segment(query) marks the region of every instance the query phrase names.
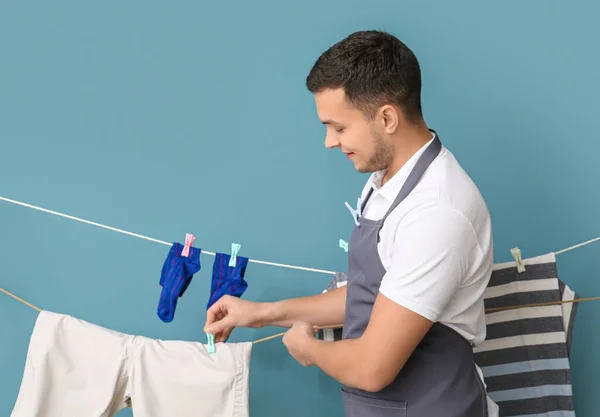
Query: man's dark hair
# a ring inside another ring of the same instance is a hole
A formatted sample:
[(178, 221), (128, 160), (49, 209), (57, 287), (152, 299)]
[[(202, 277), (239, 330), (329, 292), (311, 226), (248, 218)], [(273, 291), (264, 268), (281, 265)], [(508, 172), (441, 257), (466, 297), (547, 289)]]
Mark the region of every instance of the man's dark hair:
[(306, 80), (307, 89), (313, 93), (326, 89), (343, 89), (349, 104), (360, 110), (368, 117), (373, 117), (378, 109), (385, 104), (391, 104), (399, 107), (406, 118), (416, 122), (422, 118), (421, 101), (421, 76), (419, 63), (413, 52), (396, 37), (386, 32), (372, 30), (355, 32), (331, 47), (320, 56), (312, 68)]

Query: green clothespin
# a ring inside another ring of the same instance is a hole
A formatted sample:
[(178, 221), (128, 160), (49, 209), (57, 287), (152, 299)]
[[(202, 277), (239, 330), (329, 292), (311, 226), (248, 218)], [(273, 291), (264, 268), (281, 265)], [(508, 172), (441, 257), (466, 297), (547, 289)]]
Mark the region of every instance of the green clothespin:
[(215, 353), (216, 351), (214, 341), (214, 335), (210, 334), (207, 333), (208, 341), (208, 347), (207, 349), (209, 354)]
[(230, 267), (234, 267), (236, 266), (237, 258), (238, 253), (241, 248), (241, 245), (236, 243), (232, 243), (231, 256), (229, 261), (229, 265)]
[(340, 238), (339, 243), (340, 248), (344, 249), (346, 253), (347, 251), (348, 253), (348, 243), (341, 239)]

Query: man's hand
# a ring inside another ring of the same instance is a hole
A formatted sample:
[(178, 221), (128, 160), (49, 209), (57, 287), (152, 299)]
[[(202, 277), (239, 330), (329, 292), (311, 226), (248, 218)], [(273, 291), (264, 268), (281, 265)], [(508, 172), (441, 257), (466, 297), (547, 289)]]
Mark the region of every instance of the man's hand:
[(305, 322), (296, 322), (284, 336), (283, 338), (283, 342), (291, 356), (295, 359), (303, 366), (310, 366), (314, 365), (312, 357), (311, 347), (315, 340), (315, 329), (309, 324)]
[(229, 295), (225, 295), (208, 309), (206, 322), (204, 331), (215, 336), (215, 342), (225, 342), (228, 338), (235, 327), (246, 327), (255, 328), (265, 326), (266, 308), (266, 304), (248, 301)]
[(246, 327), (255, 328), (267, 326), (290, 327), (297, 321), (306, 321), (319, 326), (335, 325), (343, 321), (345, 309), (346, 287), (340, 287), (326, 293), (310, 296), (295, 298), (273, 302), (253, 302), (229, 295), (225, 295), (221, 298), (208, 309), (204, 331), (215, 336), (215, 342), (225, 342), (235, 327)]

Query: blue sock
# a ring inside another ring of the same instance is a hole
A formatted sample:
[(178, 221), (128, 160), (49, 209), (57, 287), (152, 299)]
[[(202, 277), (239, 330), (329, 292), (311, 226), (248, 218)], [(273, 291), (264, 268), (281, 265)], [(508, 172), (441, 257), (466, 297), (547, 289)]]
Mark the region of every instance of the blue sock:
[(227, 254), (217, 253), (215, 257), (212, 276), (210, 297), (207, 305), (207, 309), (209, 308), (225, 294), (240, 297), (248, 287), (248, 285), (244, 278), (245, 273), (248, 262), (248, 258), (237, 255), (236, 266), (231, 268), (229, 265), (230, 255)]
[(190, 249), (188, 258), (181, 255), (184, 246), (179, 243), (174, 243), (171, 248), (167, 257), (164, 262), (162, 269), (159, 283), (162, 288), (157, 311), (159, 318), (164, 322), (171, 322), (174, 317), (178, 299), (184, 294), (192, 280), (194, 274), (200, 270), (200, 254), (201, 250), (192, 246)]

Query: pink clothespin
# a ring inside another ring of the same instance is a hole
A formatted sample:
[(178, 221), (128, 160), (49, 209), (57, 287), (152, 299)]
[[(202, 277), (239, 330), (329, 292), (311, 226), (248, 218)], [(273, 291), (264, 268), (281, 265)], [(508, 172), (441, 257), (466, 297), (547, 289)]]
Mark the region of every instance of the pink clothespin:
[(189, 255), (190, 248), (193, 244), (195, 240), (195, 236), (192, 234), (186, 233), (185, 243), (184, 247), (182, 251), (182, 256), (184, 257), (188, 257)]

